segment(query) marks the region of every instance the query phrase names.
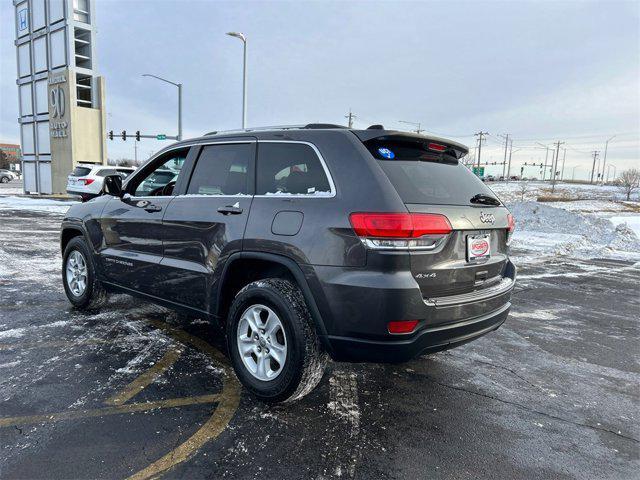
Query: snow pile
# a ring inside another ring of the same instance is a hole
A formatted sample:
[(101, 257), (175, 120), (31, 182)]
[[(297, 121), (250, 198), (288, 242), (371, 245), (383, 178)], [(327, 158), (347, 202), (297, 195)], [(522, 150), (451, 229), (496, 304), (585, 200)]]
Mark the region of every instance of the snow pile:
[(570, 211), (531, 201), (513, 203), (508, 206), (516, 220), (516, 229), (512, 243), (512, 248), (545, 254), (577, 256), (589, 258), (598, 257), (612, 257), (619, 258), (640, 257), (640, 240), (634, 231), (624, 222), (615, 226), (610, 220), (593, 215)]
[(23, 197), (9, 196), (7, 197), (0, 197), (0, 209), (5, 210), (26, 210), (64, 214), (69, 208), (71, 206), (78, 203), (77, 201), (67, 201), (47, 199)]

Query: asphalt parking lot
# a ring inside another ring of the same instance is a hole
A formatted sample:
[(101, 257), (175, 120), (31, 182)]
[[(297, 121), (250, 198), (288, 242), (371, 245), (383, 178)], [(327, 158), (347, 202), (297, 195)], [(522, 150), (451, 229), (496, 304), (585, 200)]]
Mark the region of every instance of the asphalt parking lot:
[(219, 334), (211, 324), (200, 320), (187, 321), (168, 311), (125, 296), (113, 296), (109, 307), (93, 314), (75, 312), (66, 301), (60, 279), (60, 258), (57, 245), (60, 214), (4, 209), (0, 211), (0, 478), (258, 478), (262, 479), (385, 478), (638, 478), (640, 445), (638, 340), (640, 264), (608, 260), (577, 261), (557, 256), (521, 264), (512, 315), (500, 330), (466, 346), (400, 365), (331, 364), (319, 388), (297, 404), (269, 407), (256, 401), (242, 390), (226, 362)]

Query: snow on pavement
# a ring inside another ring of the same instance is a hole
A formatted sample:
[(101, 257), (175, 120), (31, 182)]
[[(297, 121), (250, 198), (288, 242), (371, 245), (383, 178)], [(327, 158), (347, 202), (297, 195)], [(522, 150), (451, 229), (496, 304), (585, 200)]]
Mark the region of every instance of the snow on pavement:
[(26, 210), (64, 214), (68, 209), (71, 206), (79, 202), (76, 201), (62, 200), (57, 200), (37, 198), (10, 196), (0, 196), (0, 209), (22, 210)]

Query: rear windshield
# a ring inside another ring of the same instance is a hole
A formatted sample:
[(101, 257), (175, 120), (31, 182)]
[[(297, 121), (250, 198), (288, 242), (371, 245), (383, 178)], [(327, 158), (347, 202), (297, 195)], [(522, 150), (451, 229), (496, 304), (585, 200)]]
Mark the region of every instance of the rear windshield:
[(374, 139), (364, 143), (367, 147), (391, 182), (404, 202), (408, 204), (425, 204), (472, 205), (471, 198), (479, 194), (496, 197), (492, 191), (466, 167), (458, 162), (453, 155), (439, 155), (428, 151), (423, 146), (406, 142), (386, 142)]
[(79, 177), (88, 175), (90, 173), (91, 169), (86, 167), (76, 166), (72, 173), (72, 176), (76, 176)]

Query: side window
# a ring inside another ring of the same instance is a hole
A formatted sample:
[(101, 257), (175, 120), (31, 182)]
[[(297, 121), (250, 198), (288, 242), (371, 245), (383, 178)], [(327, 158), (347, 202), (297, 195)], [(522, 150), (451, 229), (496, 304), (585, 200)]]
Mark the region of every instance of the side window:
[(318, 196), (326, 196), (331, 194), (331, 188), (325, 172), (319, 159), (313, 148), (306, 144), (286, 143), (259, 143), (257, 165), (257, 195), (284, 195), (288, 194)]
[(189, 149), (189, 148), (170, 152), (159, 159), (159, 163), (139, 179), (135, 179), (135, 183), (127, 191), (134, 191), (133, 196), (168, 196), (173, 194), (173, 188), (184, 163)]
[(253, 145), (249, 143), (242, 144), (225, 144), (205, 146), (202, 150), (197, 161), (188, 187), (187, 194), (213, 195), (235, 195), (248, 193), (248, 170), (253, 152)]

